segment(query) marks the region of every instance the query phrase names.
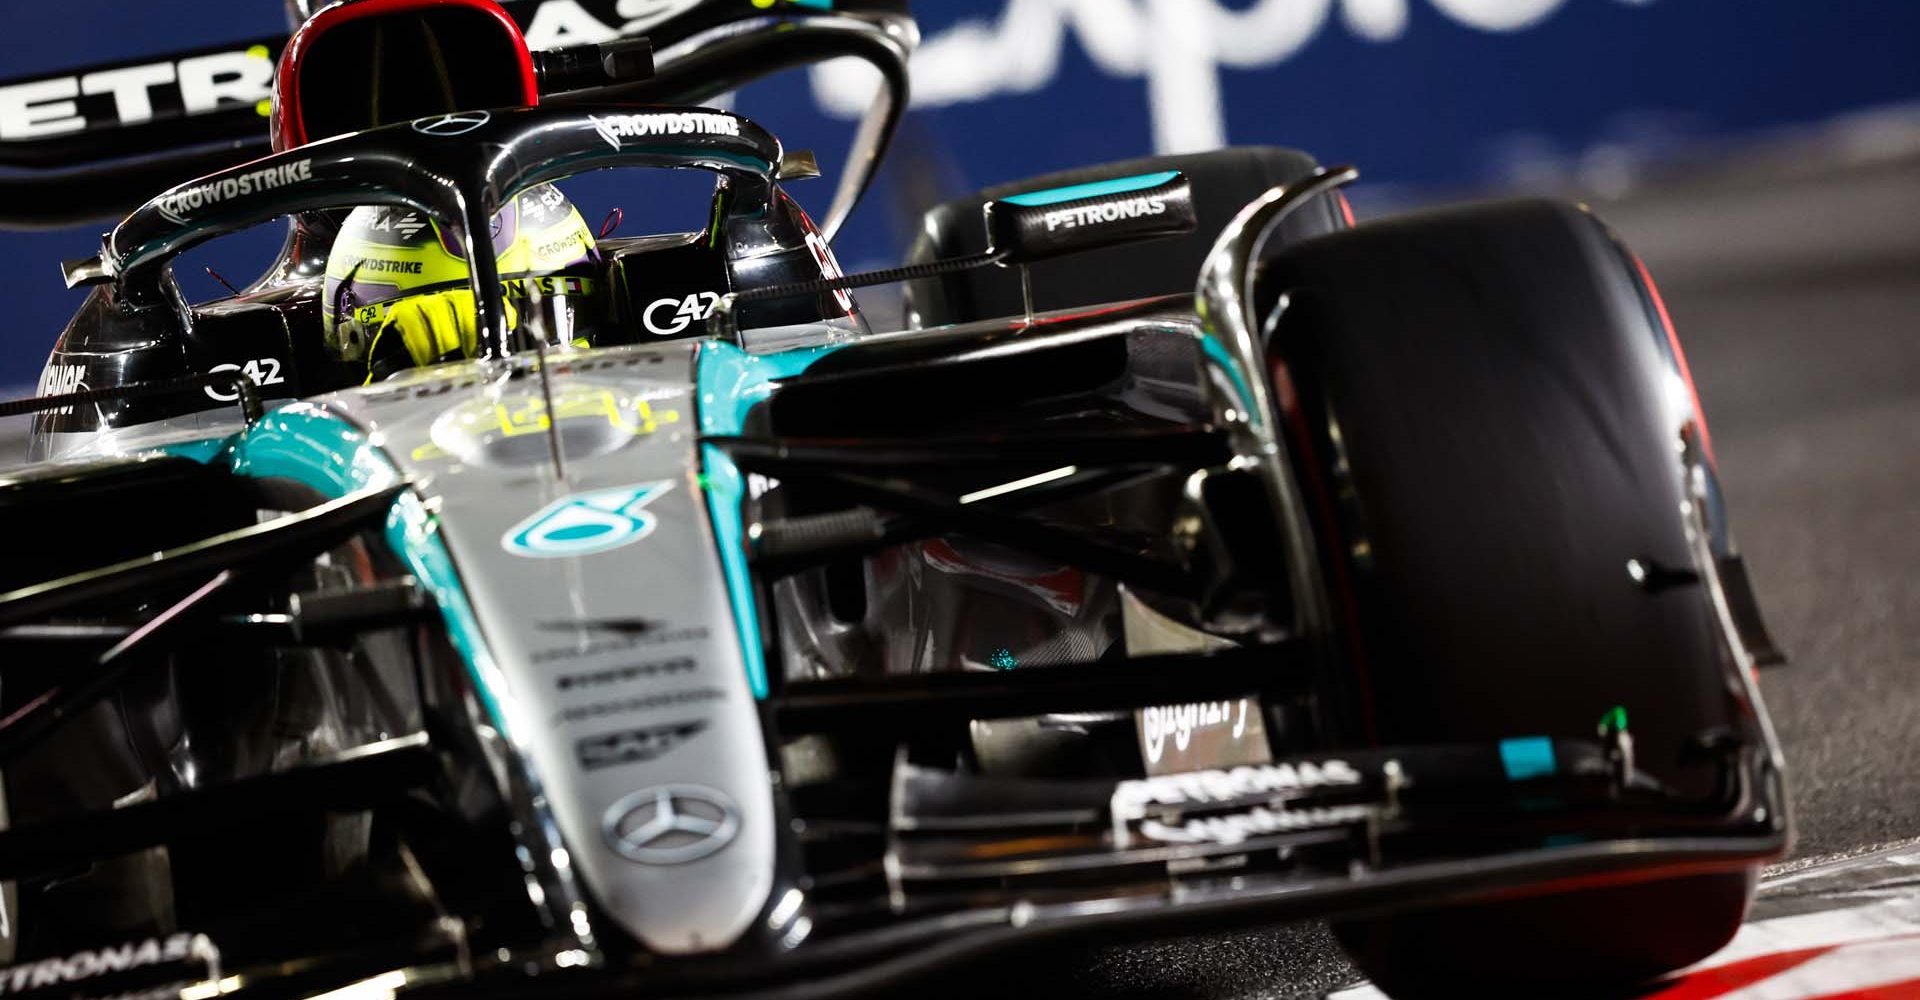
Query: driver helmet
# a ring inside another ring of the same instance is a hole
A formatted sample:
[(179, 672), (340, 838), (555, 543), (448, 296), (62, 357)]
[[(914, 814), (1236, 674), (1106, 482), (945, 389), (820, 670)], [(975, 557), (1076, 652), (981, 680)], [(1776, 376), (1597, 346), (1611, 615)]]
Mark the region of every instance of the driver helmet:
[[(345, 217), (328, 257), (322, 307), (326, 344), (333, 355), (375, 382), (401, 370), (475, 356), (479, 339), (465, 253), (424, 213), (404, 207), (361, 206)], [(598, 281), (600, 258), (593, 234), (573, 204), (554, 186), (542, 183), (523, 192), (493, 216), (490, 241), (502, 283), (509, 328), (563, 349), (587, 346), (602, 322)]]

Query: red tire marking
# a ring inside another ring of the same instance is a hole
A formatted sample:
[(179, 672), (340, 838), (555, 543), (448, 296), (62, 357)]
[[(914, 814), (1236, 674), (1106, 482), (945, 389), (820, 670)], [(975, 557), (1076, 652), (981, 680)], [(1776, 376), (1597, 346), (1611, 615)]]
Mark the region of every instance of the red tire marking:
[(1884, 985), (1845, 993), (1827, 994), (1808, 1000), (1920, 1000), (1920, 980), (1908, 980), (1903, 982)]
[(1784, 972), (1832, 950), (1839, 946), (1823, 946), (1759, 956), (1687, 975), (1665, 988), (1643, 996), (1640, 1000), (1710, 1000)]
[(1660, 292), (1644, 262), (1636, 255), (1632, 255), (1633, 261), (1654, 305), (1680, 374), (1687, 390), (1694, 412), (1695, 423), (1698, 428), (1702, 447), (1710, 464), (1718, 468), (1705, 416), (1686, 357), (1678, 339), (1676, 330)]

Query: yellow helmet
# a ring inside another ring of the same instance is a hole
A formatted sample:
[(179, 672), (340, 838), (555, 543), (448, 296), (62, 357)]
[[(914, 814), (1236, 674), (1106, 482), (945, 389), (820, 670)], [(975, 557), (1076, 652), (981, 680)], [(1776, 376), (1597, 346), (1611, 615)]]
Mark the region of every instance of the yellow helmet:
[[(326, 344), (338, 359), (366, 367), (369, 382), (406, 368), (473, 356), (478, 336), (465, 255), (427, 216), (412, 209), (368, 206), (355, 209), (343, 222), (328, 259), (322, 307)], [(575, 207), (552, 185), (538, 185), (522, 193), (492, 218), (492, 245), (502, 282), (510, 327), (527, 329), (557, 345), (587, 345), (604, 316), (598, 284), (599, 257), (594, 236)]]

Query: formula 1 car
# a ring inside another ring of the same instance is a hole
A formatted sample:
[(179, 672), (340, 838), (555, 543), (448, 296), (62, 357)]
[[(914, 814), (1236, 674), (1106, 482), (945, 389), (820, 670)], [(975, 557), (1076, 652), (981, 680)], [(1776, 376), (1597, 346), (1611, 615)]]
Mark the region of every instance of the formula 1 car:
[[(707, 3), (686, 16), (736, 18), (703, 45), (661, 46), (650, 77), (626, 47), (539, 54), (486, 0), (358, 0), (317, 11), (288, 45), (276, 87), (274, 153), (173, 187), (140, 205), (66, 275), (90, 295), (52, 354), (42, 397), (0, 407), (34, 414), (37, 463), (0, 474), (0, 770), (1, 993), (11, 996), (837, 995), (936, 985), (944, 972), (1061, 940), (1117, 941), (1325, 916), (1361, 968), (1394, 995), (1454, 995), (1466, 984), (1542, 993), (1631, 987), (1707, 955), (1739, 926), (1758, 867), (1789, 845), (1782, 763), (1752, 672), (1773, 653), (1728, 530), (1705, 423), (1665, 310), (1638, 261), (1584, 209), (1538, 200), (1466, 206), (1355, 225), (1338, 190), (1356, 174), (1274, 148), (1162, 157), (1033, 179), (939, 206), (904, 267), (846, 276), (786, 187), (816, 169), (737, 113), (612, 101), (649, 80), (734, 83), (766, 68), (755, 42), (876, 58), (892, 88), (828, 220), (843, 220), (898, 116), (911, 23), (876, 8)], [(469, 264), (474, 356), (364, 380), (323, 333), (328, 220), (369, 205), (432, 224)], [(486, 250), (489, 228), (526, 191), (594, 173), (676, 170), (712, 179), (704, 231), (601, 238), (595, 273), (564, 290), (513, 284)], [(275, 267), (234, 294), (192, 303), (172, 265), (206, 241), (288, 215), (290, 236)], [(388, 71), (370, 38), (408, 30), (455, 54), (390, 123), (358, 120), (338, 81)], [(909, 329), (873, 332), (853, 291), (905, 282)], [(704, 318), (664, 330), (644, 317), (663, 300)]]

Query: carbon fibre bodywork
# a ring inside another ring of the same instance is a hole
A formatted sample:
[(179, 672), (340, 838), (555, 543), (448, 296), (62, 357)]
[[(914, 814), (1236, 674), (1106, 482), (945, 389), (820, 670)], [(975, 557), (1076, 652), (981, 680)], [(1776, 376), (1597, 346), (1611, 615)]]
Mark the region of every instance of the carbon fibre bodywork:
[[(8, 780), (57, 787), (66, 764), (48, 742), (67, 719), (89, 718), (103, 762), (71, 810), (35, 809), (0, 833), (0, 876), (22, 887), (22, 953), (0, 981), (103, 994), (169, 983), (181, 996), (296, 995), (358, 984), (385, 993), (488, 992), (831, 995), (1060, 935), (1116, 937), (1319, 915), (1360, 915), (1747, 872), (1787, 846), (1782, 764), (1750, 675), (1761, 639), (1724, 528), (1703, 424), (1648, 287), (1607, 282), (1604, 309), (1655, 335), (1612, 345), (1647, 484), (1663, 511), (1661, 560), (1609, 585), (1690, 595), (1675, 614), (1701, 649), (1678, 679), (1634, 672), (1638, 730), (1604, 678), (1551, 721), (1518, 716), (1462, 739), (1381, 739), (1347, 575), (1363, 564), (1339, 427), (1292, 380), (1310, 369), (1267, 339), (1289, 305), (1256, 281), (1279, 223), (1354, 176), (1336, 168), (1269, 191), (1236, 214), (1207, 257), (1194, 293), (879, 335), (864, 330), (827, 255), (781, 231), (778, 142), (723, 111), (602, 108), (493, 111), (449, 136), (403, 124), (291, 150), (167, 192), (130, 216), (79, 274), (103, 283), (93, 308), (176, 348), (200, 320), (167, 274), (174, 256), (206, 238), (286, 212), (368, 201), (423, 211), (470, 249), (499, 205), (529, 186), (600, 165), (693, 166), (724, 179), (725, 294), (708, 337), (577, 350), (512, 327), (490, 255), (470, 253), (479, 356), (237, 414), (204, 406), (210, 371), (128, 392), (189, 392), (193, 405), (135, 411), (106, 386), (36, 402), (45, 464), (0, 480), (0, 515), (21, 525), (109, 488), (195, 527), (166, 536), (125, 515), (101, 519), (97, 551), (45, 554), (46, 571), (0, 594), (0, 648), (30, 653), (6, 663), (0, 755)], [(1163, 177), (1034, 198), (1098, 244), (1098, 221), (1155, 215)], [(1143, 745), (1150, 725), (1227, 728), (1226, 704), (1260, 720), (1236, 749), (1161, 769)], [(1611, 248), (1590, 219), (1556, 216), (1586, 250)], [(278, 685), (256, 705), (227, 693), (262, 676)], [(783, 254), (813, 268), (795, 283), (769, 265)], [(108, 955), (108, 933), (156, 942)], [(345, 914), (278, 900), (349, 900)], [(107, 696), (138, 677), (160, 689)], [(176, 884), (178, 900), (129, 889)], [(116, 902), (90, 914), (85, 887)]]

